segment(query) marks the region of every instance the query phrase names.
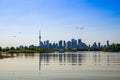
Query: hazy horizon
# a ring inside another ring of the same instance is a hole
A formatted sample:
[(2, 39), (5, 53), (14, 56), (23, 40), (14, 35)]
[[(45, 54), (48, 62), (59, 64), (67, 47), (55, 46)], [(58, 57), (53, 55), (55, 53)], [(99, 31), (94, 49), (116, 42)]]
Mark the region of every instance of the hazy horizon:
[(72, 38), (76, 39), (80, 39), (88, 45), (88, 44), (92, 44), (95, 42), (101, 42), (101, 44), (106, 44), (106, 41), (109, 40), (111, 45), (111, 43), (120, 43), (120, 36), (119, 38), (120, 30), (120, 1), (116, 0), (66, 0), (0, 0), (0, 46), (3, 47), (12, 46), (27, 45), (27, 46), (32, 44), (37, 45), (39, 45), (39, 30), (41, 30), (42, 41), (49, 40), (51, 41), (49, 42), (56, 42), (56, 43), (60, 40), (65, 40), (67, 41), (72, 39)]

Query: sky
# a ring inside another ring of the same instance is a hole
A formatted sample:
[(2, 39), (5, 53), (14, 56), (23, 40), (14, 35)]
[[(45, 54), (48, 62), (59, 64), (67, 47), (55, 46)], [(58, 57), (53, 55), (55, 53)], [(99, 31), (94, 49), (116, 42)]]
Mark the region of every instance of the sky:
[(41, 31), (41, 33), (42, 41), (49, 40), (51, 41), (49, 42), (57, 42), (60, 40), (65, 40), (67, 41), (72, 39), (72, 38), (76, 39), (80, 39), (88, 45), (88, 44), (92, 44), (95, 42), (101, 42), (101, 44), (106, 44), (107, 39), (108, 40), (112, 43), (120, 43), (120, 1), (118, 0), (0, 0), (0, 46), (4, 47), (11, 46), (28, 45), (26, 46), (33, 44), (37, 46), (39, 45), (39, 38), (38, 40), (39, 35), (39, 31)]

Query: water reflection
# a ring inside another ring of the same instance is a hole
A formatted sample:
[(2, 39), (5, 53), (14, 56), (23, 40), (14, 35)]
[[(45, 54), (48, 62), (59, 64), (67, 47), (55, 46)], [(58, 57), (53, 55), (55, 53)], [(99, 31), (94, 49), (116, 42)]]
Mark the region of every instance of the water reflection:
[(25, 57), (26, 59), (33, 58), (35, 57), (35, 53), (16, 53), (13, 55), (17, 57), (17, 58), (21, 57)]
[(96, 66), (105, 66), (116, 65), (120, 65), (120, 54), (115, 54), (105, 53), (107, 54), (103, 53), (105, 54), (101, 53), (89, 53), (91, 52), (87, 53), (89, 52), (85, 53), (81, 53), (77, 52), (79, 53), (61, 53), (63, 54), (55, 53), (50, 54), (52, 53), (40, 54), (39, 55), (39, 69), (41, 70), (43, 65), (44, 67), (49, 66), (50, 68), (51, 64), (53, 66), (59, 66), (57, 67), (61, 66), (65, 66), (64, 67), (69, 65), (69, 66), (73, 67), (71, 66), (90, 66), (90, 65), (95, 67)]
[[(26, 80), (40, 80), (38, 79), (45, 80), (81, 80), (79, 79), (88, 80), (120, 80), (120, 53), (113, 53), (95, 52), (73, 52), (75, 53), (70, 52), (68, 53), (61, 54), (57, 53), (46, 53), (42, 54), (36, 53), (35, 54), (31, 53), (24, 53), (14, 54), (15, 58), (8, 58), (0, 59), (0, 80), (19, 80), (17, 79)], [(8, 56), (10, 55), (12, 56), (13, 54), (7, 54)]]

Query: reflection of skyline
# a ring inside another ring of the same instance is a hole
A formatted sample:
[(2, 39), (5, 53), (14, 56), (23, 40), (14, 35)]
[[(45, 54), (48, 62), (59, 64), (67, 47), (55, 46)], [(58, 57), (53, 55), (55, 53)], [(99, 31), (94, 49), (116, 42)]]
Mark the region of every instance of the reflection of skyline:
[(42, 63), (40, 64), (50, 65), (53, 61), (55, 64), (64, 65), (68, 65), (66, 64), (71, 65), (76, 65), (80, 63), (81, 65), (81, 57), (85, 56), (83, 55), (85, 54), (40, 54), (39, 59), (39, 61)]
[(39, 59), (40, 69), (43, 67), (41, 67), (42, 65), (47, 66), (53, 65), (62, 66), (90, 66), (88, 65), (97, 66), (108, 66), (113, 64), (117, 64), (117, 66), (120, 62), (119, 63), (120, 59), (120, 58), (117, 58), (117, 56), (115, 56), (108, 54), (99, 54), (101, 53), (91, 54), (92, 53), (88, 54), (84, 54), (78, 53), (66, 54), (68, 53), (60, 54), (56, 53), (54, 54), (40, 54)]

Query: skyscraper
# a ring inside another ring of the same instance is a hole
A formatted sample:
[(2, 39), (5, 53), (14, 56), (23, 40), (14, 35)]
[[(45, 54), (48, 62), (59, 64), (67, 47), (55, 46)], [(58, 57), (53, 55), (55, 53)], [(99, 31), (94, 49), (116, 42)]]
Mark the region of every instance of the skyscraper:
[(72, 45), (72, 49), (77, 49), (77, 40), (73, 39), (71, 41)]
[(78, 46), (81, 42), (81, 39), (78, 39)]
[(82, 44), (81, 39), (78, 39), (78, 48), (79, 50), (82, 46)]
[(62, 41), (63, 40), (60, 40), (59, 43), (59, 49), (62, 49), (62, 44), (63, 46)]
[(101, 43), (99, 41), (98, 46), (98, 48), (101, 48)]
[(97, 45), (95, 41), (92, 47), (93, 48), (97, 48)]

